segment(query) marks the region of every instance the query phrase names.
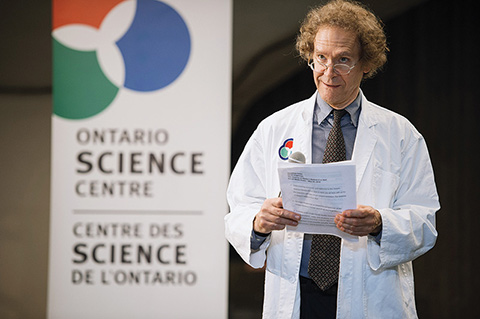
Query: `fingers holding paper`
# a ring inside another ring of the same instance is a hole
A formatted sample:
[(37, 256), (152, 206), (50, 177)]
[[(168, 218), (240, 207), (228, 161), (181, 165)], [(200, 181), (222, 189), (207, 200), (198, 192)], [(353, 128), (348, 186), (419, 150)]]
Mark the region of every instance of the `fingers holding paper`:
[(338, 229), (349, 234), (359, 236), (365, 236), (369, 234), (377, 234), (381, 231), (382, 227), (382, 219), (380, 214), (377, 210), (370, 206), (358, 205), (356, 209), (352, 209), (346, 210), (341, 213), (337, 214), (335, 218), (335, 223)]
[(253, 224), (253, 228), (256, 232), (264, 234), (268, 234), (275, 230), (280, 230), (284, 229), (286, 225), (297, 226), (300, 219), (302, 215), (283, 209), (283, 205), (282, 198), (271, 198), (266, 200), (265, 201), (260, 210), (255, 217)]

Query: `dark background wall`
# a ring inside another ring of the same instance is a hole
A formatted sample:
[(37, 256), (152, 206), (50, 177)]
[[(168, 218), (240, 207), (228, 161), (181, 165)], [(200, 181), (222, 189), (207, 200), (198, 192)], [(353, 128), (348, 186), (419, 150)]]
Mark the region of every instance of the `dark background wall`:
[[(480, 143), (480, 105), (477, 95), (480, 90), (480, 59), (478, 53), (480, 23), (472, 1), (429, 0), (386, 22), (386, 30), (391, 51), (385, 69), (373, 79), (365, 81), (362, 85), (362, 89), (369, 100), (386, 107), (407, 117), (425, 137), (433, 164), (442, 208), (437, 215), (437, 226), (439, 237), (436, 245), (430, 252), (414, 261), (417, 309), (420, 318), (477, 318), (476, 296), (480, 281), (478, 273), (480, 247), (477, 230), (480, 225), (480, 218), (477, 209), (478, 204), (476, 196), (480, 195), (478, 159)], [(310, 96), (315, 90), (311, 73), (305, 65), (305, 70), (298, 73), (255, 102), (241, 122), (242, 129), (234, 133), (232, 143), (232, 166), (236, 162), (244, 144), (262, 118), (292, 103)], [(263, 274), (258, 271), (242, 269), (259, 290), (262, 286)], [(262, 295), (253, 294), (247, 302), (261, 309)], [(231, 251), (232, 266), (239, 262), (236, 253)], [(235, 298), (238, 288), (231, 286)]]

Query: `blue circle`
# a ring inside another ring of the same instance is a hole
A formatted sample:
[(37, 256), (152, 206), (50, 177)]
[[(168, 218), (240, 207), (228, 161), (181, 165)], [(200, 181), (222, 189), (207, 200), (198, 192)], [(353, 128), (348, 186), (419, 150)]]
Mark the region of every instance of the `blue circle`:
[(117, 43), (125, 62), (125, 80), (124, 87), (137, 91), (154, 91), (167, 86), (177, 79), (185, 68), (189, 58), (191, 49), (191, 41), (189, 32), (186, 24), (180, 15), (173, 8), (162, 2), (154, 0), (138, 0), (135, 16), (129, 29)]

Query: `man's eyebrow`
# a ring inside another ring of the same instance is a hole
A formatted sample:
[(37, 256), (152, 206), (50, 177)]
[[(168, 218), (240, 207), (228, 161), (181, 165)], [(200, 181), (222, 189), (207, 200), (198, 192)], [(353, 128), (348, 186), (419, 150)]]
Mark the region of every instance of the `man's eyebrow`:
[(353, 54), (353, 52), (345, 50), (346, 51), (341, 51), (337, 53), (336, 54), (336, 55), (341, 56), (352, 56)]
[[(336, 57), (337, 56), (346, 56), (350, 57), (353, 56), (353, 52), (346, 50), (343, 51), (335, 52), (334, 51)], [(322, 54), (323, 52), (322, 50), (314, 49), (314, 53), (317, 54)]]

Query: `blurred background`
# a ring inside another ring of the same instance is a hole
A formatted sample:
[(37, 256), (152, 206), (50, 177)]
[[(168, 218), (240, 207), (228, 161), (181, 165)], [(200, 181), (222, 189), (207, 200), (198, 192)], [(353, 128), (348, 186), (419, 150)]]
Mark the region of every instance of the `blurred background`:
[[(368, 99), (407, 117), (426, 138), (433, 164), (442, 207), (437, 216), (438, 242), (433, 250), (414, 261), (417, 309), (420, 318), (473, 318), (477, 316), (474, 298), (480, 281), (478, 273), (479, 249), (478, 229), (480, 220), (475, 198), (479, 193), (480, 169), (475, 165), (480, 148), (480, 105), (474, 92), (480, 90), (478, 45), (480, 25), (473, 0), (372, 0), (364, 2), (384, 21), (390, 50), (385, 70), (361, 86)], [(51, 112), (52, 108), (51, 5), (50, 0), (0, 0), (0, 318), (45, 318), (46, 312), (49, 223)], [(294, 48), (295, 38), (301, 22), (307, 11), (322, 1), (296, 0), (235, 0), (233, 8), (233, 63), (231, 164), (233, 168), (247, 140), (260, 121), (270, 114), (290, 104), (309, 97), (315, 90), (310, 69), (298, 57)], [(264, 270), (253, 270), (242, 262), (235, 251), (230, 250), (229, 318), (261, 318)], [(213, 58), (222, 52), (212, 52)]]

